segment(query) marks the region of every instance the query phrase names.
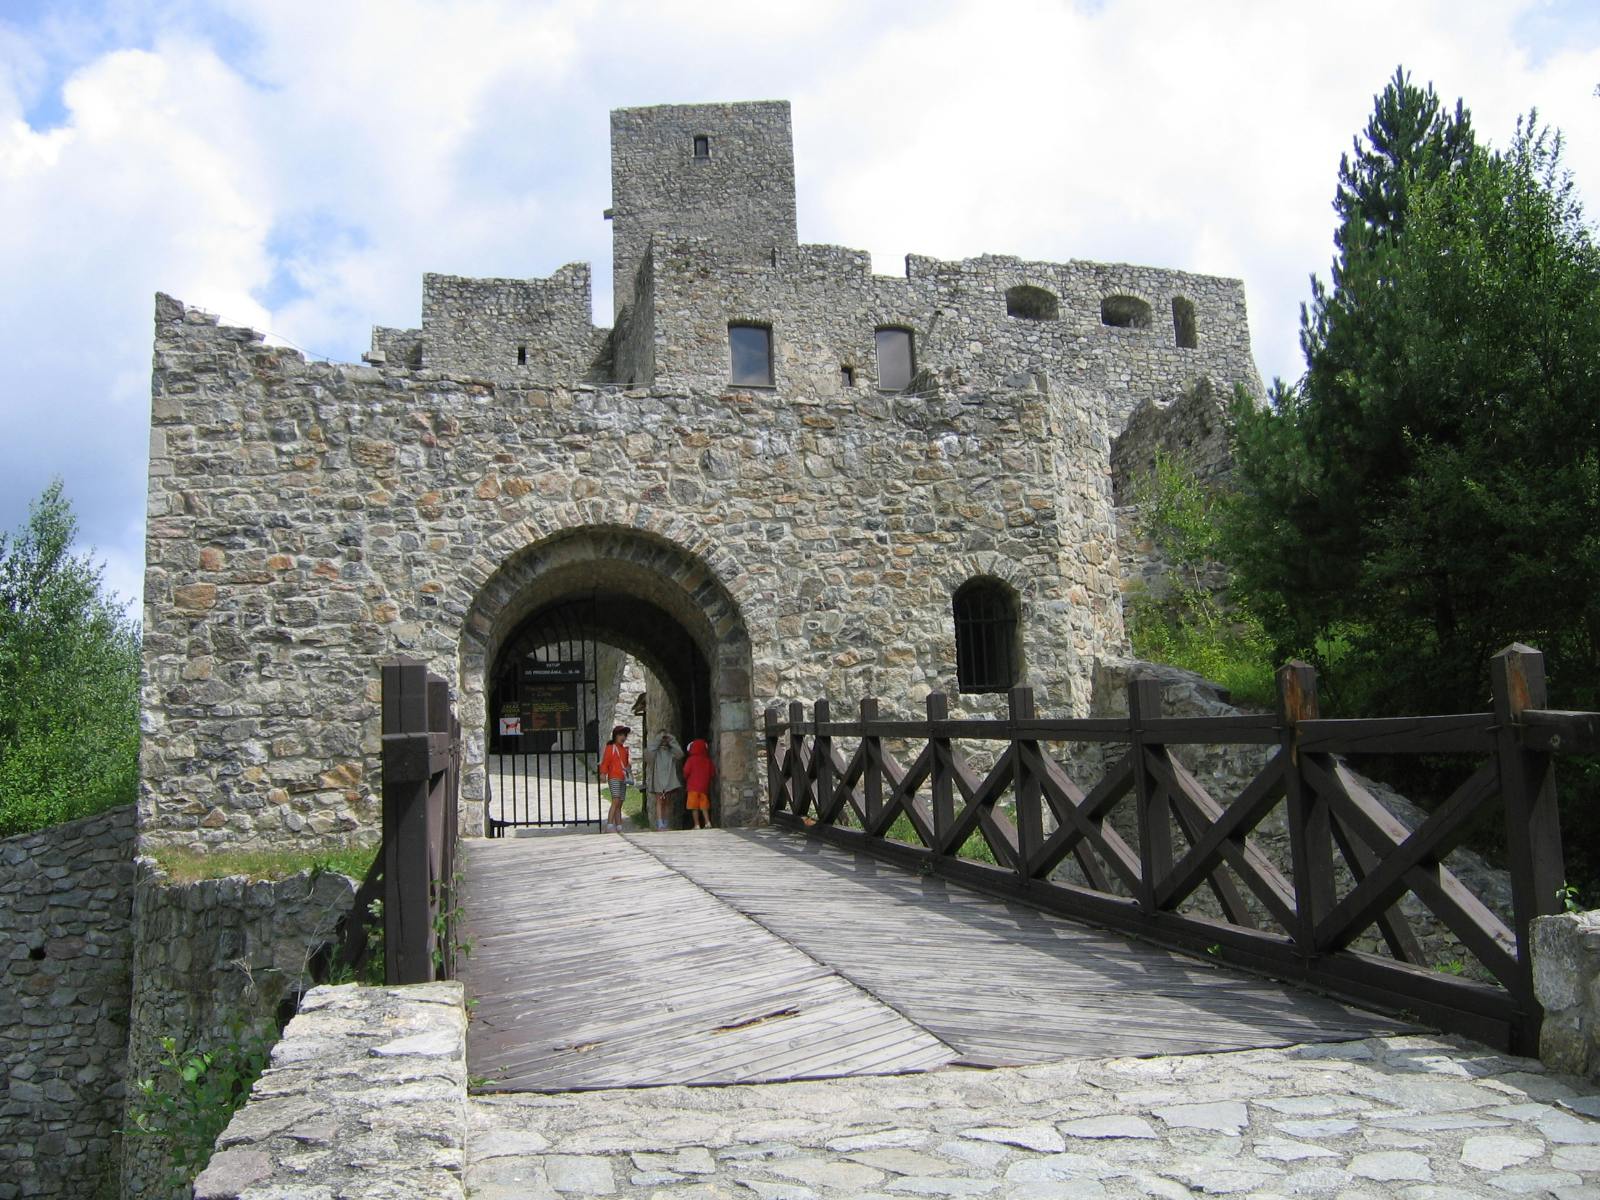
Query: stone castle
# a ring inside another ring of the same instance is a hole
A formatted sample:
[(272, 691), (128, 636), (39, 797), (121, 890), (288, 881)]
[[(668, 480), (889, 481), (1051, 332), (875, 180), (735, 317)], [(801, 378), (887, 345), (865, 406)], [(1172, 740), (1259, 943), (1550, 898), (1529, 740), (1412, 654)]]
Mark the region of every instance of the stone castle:
[(1161, 426), (1179, 398), (1259, 388), (1239, 281), (1136, 266), (985, 256), (953, 263), (909, 255), (903, 275), (876, 275), (865, 252), (798, 242), (789, 105), (767, 102), (623, 109), (612, 114), (614, 326), (592, 324), (589, 267), (578, 263), (531, 281), (425, 275), (420, 329), (376, 328), (364, 365), (318, 364), (163, 296), (157, 300), (147, 548), (142, 833), (147, 842), (203, 845), (294, 844), (376, 832), (379, 664), (397, 653), (424, 659), (452, 684), (466, 736), (462, 810), (481, 823), (495, 681), (506, 657), (548, 613), (581, 607), (585, 635), (639, 661), (653, 681), (652, 709), (684, 736), (707, 736), (721, 766), (720, 819), (734, 824), (761, 820), (760, 712), (774, 701), (881, 697), (887, 711), (914, 712), (932, 690), (948, 692), (957, 715), (1003, 712), (1007, 687), (1028, 682), (1047, 714), (1085, 714), (1096, 659), (1125, 650), (1112, 461), (1197, 435)]

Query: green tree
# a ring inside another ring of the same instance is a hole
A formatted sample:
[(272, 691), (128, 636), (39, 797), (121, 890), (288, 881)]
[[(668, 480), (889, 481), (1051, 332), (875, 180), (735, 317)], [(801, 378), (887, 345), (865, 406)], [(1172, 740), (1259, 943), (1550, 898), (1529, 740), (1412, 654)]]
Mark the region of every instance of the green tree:
[(1277, 385), (1267, 407), (1234, 407), (1239, 494), (1226, 536), (1238, 584), (1275, 639), (1278, 651), (1320, 659), (1335, 700), (1377, 711), (1477, 709), (1486, 703), (1488, 655), (1513, 639), (1539, 645), (1565, 701), (1591, 702), (1600, 638), (1600, 490), (1595, 383), (1600, 380), (1600, 261), (1561, 160), (1561, 142), (1529, 115), (1501, 154), (1476, 145), (1464, 107), (1445, 112), (1431, 89), (1417, 89), (1397, 70), (1353, 154), (1342, 161), (1335, 207), (1340, 219), (1331, 287), (1316, 283), (1301, 324), (1307, 371), (1296, 387)]
[(0, 837), (93, 813), (135, 799), (138, 774), (139, 641), (137, 628), (104, 592), (101, 568), (71, 551), (78, 526), (58, 480), (31, 505), (27, 523), (12, 535), (0, 534)]

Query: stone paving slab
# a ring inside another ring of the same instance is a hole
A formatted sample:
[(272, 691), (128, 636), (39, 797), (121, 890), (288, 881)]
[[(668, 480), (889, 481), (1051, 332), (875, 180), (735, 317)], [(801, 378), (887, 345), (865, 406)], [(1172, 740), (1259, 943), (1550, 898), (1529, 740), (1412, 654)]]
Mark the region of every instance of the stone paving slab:
[(797, 1200), (843, 1197), (984, 1197), (990, 1200), (1118, 1200), (1135, 1197), (1328, 1197), (1337, 1200), (1460, 1200), (1521, 1196), (1600, 1200), (1600, 1122), (1596, 1087), (1462, 1040), (1411, 1036), (1233, 1053), (1150, 1058), (1087, 1059), (987, 1071), (952, 1067), (931, 1074), (724, 1087), (681, 1087), (477, 1098), (470, 1105), (467, 1186), (474, 1200), (531, 1200), (593, 1196)]

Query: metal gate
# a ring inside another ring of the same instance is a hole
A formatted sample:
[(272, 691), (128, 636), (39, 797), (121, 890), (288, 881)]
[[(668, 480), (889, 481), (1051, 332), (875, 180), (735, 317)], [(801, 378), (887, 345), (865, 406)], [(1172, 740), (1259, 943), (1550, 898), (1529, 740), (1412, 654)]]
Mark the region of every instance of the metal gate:
[(591, 604), (577, 601), (538, 613), (521, 625), (496, 660), (491, 690), (486, 827), (490, 837), (502, 837), (509, 827), (550, 827), (600, 824), (608, 806), (602, 798), (593, 769), (600, 749), (596, 645)]

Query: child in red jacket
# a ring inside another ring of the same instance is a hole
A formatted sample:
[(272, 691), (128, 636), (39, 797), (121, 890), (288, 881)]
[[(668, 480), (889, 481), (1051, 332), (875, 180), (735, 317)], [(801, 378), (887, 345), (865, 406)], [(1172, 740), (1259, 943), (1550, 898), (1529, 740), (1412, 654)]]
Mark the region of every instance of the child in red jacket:
[(617, 725), (612, 732), (612, 739), (604, 746), (597, 770), (604, 785), (609, 789), (610, 807), (604, 826), (605, 832), (621, 832), (623, 807), (630, 770), (630, 753), (625, 741), (631, 731), (628, 726)]
[(710, 807), (709, 792), (716, 773), (714, 764), (710, 757), (707, 741), (696, 739), (690, 743), (687, 756), (682, 764), (682, 774), (687, 795), (686, 808), (692, 816), (697, 829), (711, 827), (709, 813)]

